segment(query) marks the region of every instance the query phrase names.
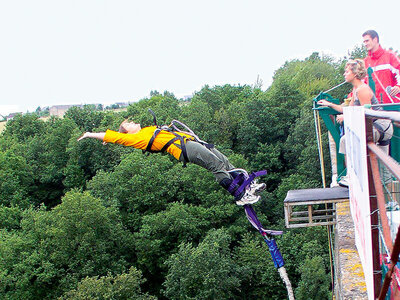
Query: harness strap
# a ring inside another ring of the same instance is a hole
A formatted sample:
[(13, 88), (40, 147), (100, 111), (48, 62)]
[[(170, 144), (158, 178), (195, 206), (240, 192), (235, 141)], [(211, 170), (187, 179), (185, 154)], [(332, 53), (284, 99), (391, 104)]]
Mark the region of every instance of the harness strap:
[(183, 167), (186, 167), (186, 163), (189, 162), (189, 161), (186, 148), (185, 141), (183, 136), (180, 136), (181, 144), (181, 148), (183, 156)]
[[(176, 120), (173, 120), (170, 126), (158, 126), (155, 113), (149, 108), (148, 111), (152, 114), (153, 118), (153, 123), (157, 128), (154, 133), (145, 149), (147, 150), (143, 150), (143, 153), (147, 152), (154, 153), (161, 152), (165, 152), (172, 144), (178, 140), (180, 140), (181, 147), (180, 148), (182, 152), (183, 158), (183, 167), (186, 167), (186, 163), (189, 162), (185, 142), (188, 139), (193, 141), (198, 142), (204, 145), (209, 149), (213, 148), (214, 146), (213, 144), (209, 144), (199, 139), (189, 127), (182, 123)], [(175, 137), (169, 141), (163, 146), (161, 150), (155, 151), (151, 150), (152, 145), (156, 137), (160, 132), (162, 130), (169, 131), (175, 135)], [(185, 137), (176, 133), (175, 131), (188, 134), (193, 137), (193, 139)], [(180, 125), (190, 132), (186, 132), (179, 129), (176, 124)]]
[(150, 140), (149, 141), (149, 142), (146, 148), (145, 152), (155, 152), (151, 150), (152, 145), (156, 137), (161, 131), (160, 127), (159, 129), (158, 127), (154, 132), (154, 133)]
[(180, 140), (181, 145), (181, 149), (183, 157), (183, 167), (186, 167), (186, 163), (189, 162), (189, 161), (185, 144), (185, 137), (178, 134), (174, 132), (170, 132), (176, 136), (170, 140), (163, 146), (161, 150), (151, 150), (152, 144), (153, 146), (154, 141), (157, 136), (163, 129), (159, 128), (157, 128), (150, 139), (148, 145), (146, 146), (146, 150), (143, 150), (143, 153), (147, 152), (152, 153), (165, 152), (168, 148), (170, 146), (175, 142), (179, 140)]
[(244, 177), (244, 173), (239, 173), (241, 174), (237, 175), (231, 183), (227, 190), (235, 197), (237, 197), (240, 195), (240, 191), (239, 193), (238, 190), (241, 186), (242, 185), (239, 185), (239, 182), (243, 181)]
[[(260, 171), (254, 172), (249, 175), (246, 176), (244, 173), (240, 173), (232, 182), (230, 186), (228, 187), (228, 191), (236, 197), (237, 197), (242, 193), (244, 189), (246, 189), (256, 177), (262, 176), (267, 174), (267, 170), (262, 170)], [(244, 181), (239, 185), (237, 184), (242, 180)]]
[(176, 141), (180, 139), (180, 137), (176, 137), (170, 140), (170, 141), (166, 143), (160, 151), (161, 152), (163, 152), (167, 150), (169, 146), (173, 144)]

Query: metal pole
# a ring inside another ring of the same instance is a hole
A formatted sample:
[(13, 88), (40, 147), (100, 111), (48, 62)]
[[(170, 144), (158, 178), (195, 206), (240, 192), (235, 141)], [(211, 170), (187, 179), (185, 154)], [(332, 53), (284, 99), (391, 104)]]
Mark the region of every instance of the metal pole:
[(323, 93), (327, 93), (341, 86), (347, 82), (345, 81), (341, 83), (328, 90), (323, 92)]
[[(377, 209), (378, 209), (376, 198), (376, 193), (375, 186), (373, 180), (372, 174), (372, 170), (370, 159), (367, 160), (369, 193), (370, 197), (369, 201), (370, 203), (370, 213), (371, 229), (371, 237), (372, 259), (373, 269), (374, 293), (374, 297), (377, 298), (379, 294), (381, 287), (381, 280), (382, 276), (380, 271), (381, 271), (379, 256), (379, 228), (378, 230), (379, 221)], [(367, 143), (373, 143), (372, 119), (366, 119), (366, 133)], [(367, 146), (367, 155), (369, 158), (370, 154), (369, 151)]]

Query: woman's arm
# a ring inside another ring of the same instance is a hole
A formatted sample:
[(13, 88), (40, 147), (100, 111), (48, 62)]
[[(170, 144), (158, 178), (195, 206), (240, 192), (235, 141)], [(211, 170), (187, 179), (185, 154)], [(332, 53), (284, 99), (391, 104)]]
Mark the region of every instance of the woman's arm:
[(362, 85), (362, 86), (358, 88), (356, 92), (361, 106), (368, 104), (371, 104), (372, 96), (373, 98), (373, 93), (370, 87), (366, 85)]
[(326, 106), (331, 108), (341, 113), (343, 113), (343, 107), (340, 105), (335, 104), (324, 99), (322, 100), (320, 100), (316, 103), (321, 106)]
[(97, 139), (102, 141), (104, 140), (105, 132), (94, 133), (92, 132), (85, 132), (79, 139), (78, 137), (78, 141), (79, 141), (86, 138), (92, 138)]

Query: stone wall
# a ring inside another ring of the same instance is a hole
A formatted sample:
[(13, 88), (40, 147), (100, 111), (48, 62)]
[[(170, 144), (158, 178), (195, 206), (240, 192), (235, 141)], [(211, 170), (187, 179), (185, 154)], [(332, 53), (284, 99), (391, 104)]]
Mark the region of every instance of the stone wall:
[(335, 247), (334, 251), (335, 255), (335, 294), (336, 300), (359, 299), (368, 299), (366, 285), (362, 265), (355, 245), (354, 226), (350, 211), (349, 202), (336, 203), (336, 215), (337, 223), (335, 229)]

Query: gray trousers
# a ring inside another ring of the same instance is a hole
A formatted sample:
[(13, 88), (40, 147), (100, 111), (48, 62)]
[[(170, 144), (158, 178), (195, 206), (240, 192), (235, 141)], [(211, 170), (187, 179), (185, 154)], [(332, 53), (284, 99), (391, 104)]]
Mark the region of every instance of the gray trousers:
[[(230, 170), (236, 168), (228, 161), (227, 157), (220, 152), (215, 148), (208, 149), (203, 145), (197, 142), (187, 141), (186, 146), (187, 155), (190, 163), (193, 163), (202, 167), (213, 173), (218, 183), (225, 178), (231, 179), (232, 178), (228, 172)], [(183, 162), (183, 155), (182, 153), (179, 160)]]

